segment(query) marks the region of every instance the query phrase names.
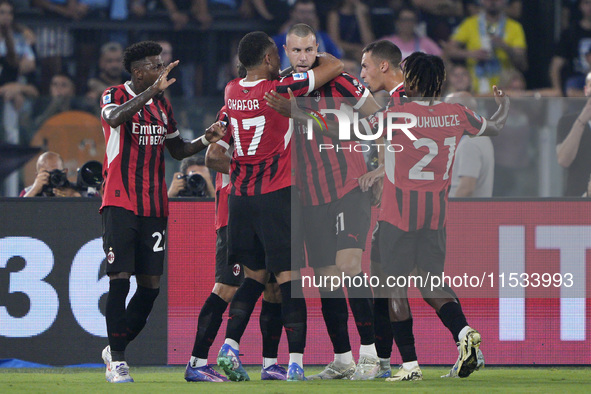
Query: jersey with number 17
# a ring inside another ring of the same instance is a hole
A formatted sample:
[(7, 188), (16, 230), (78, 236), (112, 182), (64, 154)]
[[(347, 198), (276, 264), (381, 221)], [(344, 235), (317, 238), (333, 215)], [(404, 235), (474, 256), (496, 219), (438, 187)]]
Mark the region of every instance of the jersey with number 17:
[(243, 79), (237, 79), (228, 83), (225, 89), (225, 104), (231, 127), (232, 136), (234, 140), (234, 149), (230, 172), (230, 195), (249, 196), (269, 193), (286, 187), (291, 186), (291, 138), (293, 131), (293, 122), (288, 118), (283, 116), (268, 106), (263, 95), (272, 90), (280, 92), (284, 97), (288, 97), (287, 88), (291, 89), (295, 96), (303, 96), (314, 90), (314, 71), (295, 74), (276, 80), (259, 80), (250, 82)]

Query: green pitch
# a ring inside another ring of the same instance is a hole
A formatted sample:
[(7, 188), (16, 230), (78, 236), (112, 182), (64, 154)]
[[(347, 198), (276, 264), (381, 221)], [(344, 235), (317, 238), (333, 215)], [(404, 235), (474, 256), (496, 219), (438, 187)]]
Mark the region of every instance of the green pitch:
[[(126, 393), (243, 393), (253, 394), (268, 393), (312, 393), (373, 392), (399, 390), (408, 391), (446, 393), (531, 392), (577, 392), (589, 392), (591, 385), (591, 367), (529, 368), (516, 367), (506, 368), (489, 367), (475, 373), (467, 379), (443, 379), (439, 377), (447, 372), (448, 368), (430, 367), (423, 367), (424, 380), (419, 382), (408, 382), (390, 383), (382, 380), (361, 382), (347, 381), (275, 382), (260, 381), (260, 368), (247, 368), (249, 375), (255, 380), (248, 382), (209, 383), (186, 383), (183, 378), (184, 367), (132, 367), (131, 374), (136, 382), (131, 384), (119, 384), (114, 387), (105, 381), (103, 369), (78, 369), (64, 368), (42, 369), (8, 369), (0, 370), (0, 393), (52, 393), (56, 392), (77, 393), (102, 393), (115, 391)], [(320, 371), (321, 367), (307, 367), (306, 374), (311, 375)]]

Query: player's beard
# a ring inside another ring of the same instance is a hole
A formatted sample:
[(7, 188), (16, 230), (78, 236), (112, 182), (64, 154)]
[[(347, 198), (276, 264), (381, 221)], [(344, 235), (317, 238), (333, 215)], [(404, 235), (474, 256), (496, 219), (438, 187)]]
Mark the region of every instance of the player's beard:
[(155, 95), (155, 98), (158, 99), (162, 99), (164, 96), (164, 91), (161, 91)]

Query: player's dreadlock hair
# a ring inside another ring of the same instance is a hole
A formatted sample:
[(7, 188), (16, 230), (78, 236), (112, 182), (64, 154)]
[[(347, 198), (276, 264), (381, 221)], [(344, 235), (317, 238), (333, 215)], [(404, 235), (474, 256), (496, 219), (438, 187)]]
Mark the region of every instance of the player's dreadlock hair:
[(419, 52), (414, 52), (403, 61), (404, 84), (407, 91), (413, 91), (418, 93), (423, 97), (438, 97), (441, 95), (442, 87), (445, 77), (445, 69), (443, 61), (440, 57)]
[(371, 56), (377, 59), (382, 60), (386, 60), (392, 67), (399, 68), (400, 66), (402, 56), (399, 48), (395, 44), (388, 40), (379, 40), (369, 44), (364, 48), (362, 52), (365, 53), (371, 52)]
[(124, 66), (127, 72), (131, 73), (132, 63), (145, 59), (146, 57), (155, 56), (159, 55), (162, 51), (162, 47), (157, 42), (151, 41), (142, 41), (134, 44), (125, 49), (123, 56)]
[(261, 31), (247, 33), (240, 41), (238, 47), (238, 55), (240, 63), (247, 69), (260, 65), (268, 48), (275, 45), (271, 38), (265, 33)]

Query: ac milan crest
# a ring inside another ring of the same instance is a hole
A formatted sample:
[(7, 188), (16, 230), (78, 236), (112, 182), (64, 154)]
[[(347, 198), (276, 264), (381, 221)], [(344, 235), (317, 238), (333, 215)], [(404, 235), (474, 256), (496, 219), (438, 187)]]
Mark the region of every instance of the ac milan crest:
[(233, 268), (233, 272), (234, 276), (239, 276), (241, 271), (241, 267), (240, 264), (234, 264)]

